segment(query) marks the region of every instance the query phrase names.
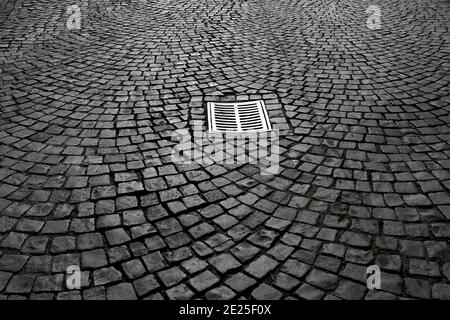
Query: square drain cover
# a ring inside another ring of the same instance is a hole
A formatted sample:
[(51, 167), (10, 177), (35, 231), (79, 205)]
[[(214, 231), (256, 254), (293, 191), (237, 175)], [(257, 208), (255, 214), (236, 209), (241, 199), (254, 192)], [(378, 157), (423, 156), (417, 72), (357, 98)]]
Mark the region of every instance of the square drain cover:
[(272, 130), (265, 105), (261, 99), (257, 101), (235, 103), (215, 103), (211, 102), (207, 104), (209, 127), (209, 132), (213, 133), (224, 132), (234, 132), (238, 133), (243, 132), (264, 132)]

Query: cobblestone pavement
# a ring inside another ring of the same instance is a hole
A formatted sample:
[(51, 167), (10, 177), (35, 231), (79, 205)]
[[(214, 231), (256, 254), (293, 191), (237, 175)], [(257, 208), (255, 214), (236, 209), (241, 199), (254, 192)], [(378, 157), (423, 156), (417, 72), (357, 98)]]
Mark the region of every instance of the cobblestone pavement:
[[(191, 0), (130, 1), (122, 0), (79, 1), (82, 14), (81, 30), (66, 29), (67, 7), (78, 0), (2, 0), (0, 6), (0, 211), (0, 299), (191, 299), (251, 298), (256, 299), (373, 299), (422, 298), (450, 299), (450, 91), (450, 0), (331, 1), (327, 0)], [(178, 128), (189, 128), (194, 120), (206, 120), (205, 104), (210, 101), (265, 100), (273, 126), (281, 131), (281, 172), (273, 178), (263, 177), (255, 165), (175, 165), (171, 160), (171, 134)], [(83, 272), (81, 290), (65, 289), (66, 268), (78, 264)], [(381, 290), (367, 290), (366, 267), (376, 264), (381, 268)], [(381, 30), (367, 29), (368, 5), (381, 6)]]

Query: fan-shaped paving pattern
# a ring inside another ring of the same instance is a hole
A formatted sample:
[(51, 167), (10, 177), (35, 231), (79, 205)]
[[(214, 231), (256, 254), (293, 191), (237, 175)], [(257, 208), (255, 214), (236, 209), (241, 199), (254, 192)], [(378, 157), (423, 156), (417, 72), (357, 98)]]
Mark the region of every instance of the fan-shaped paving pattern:
[[(449, 1), (383, 1), (381, 30), (369, 30), (366, 25), (368, 1), (243, 1), (162, 1), (115, 0), (81, 1), (82, 30), (68, 30), (65, 26), (69, 1), (3, 1), (0, 17), (1, 60), (0, 119), (0, 298), (65, 299), (89, 298), (209, 299), (249, 298), (264, 299), (293, 298), (298, 299), (449, 298), (450, 176), (450, 94)], [(281, 174), (270, 179), (259, 175), (259, 169), (253, 165), (227, 166), (176, 165), (171, 162), (172, 134), (178, 128), (190, 128), (193, 120), (205, 120), (207, 101), (265, 100), (273, 126), (281, 132)], [(83, 289), (69, 292), (64, 286), (64, 274), (68, 265), (79, 265), (83, 271)], [(374, 263), (382, 268), (382, 291), (368, 291), (365, 285), (366, 267)]]

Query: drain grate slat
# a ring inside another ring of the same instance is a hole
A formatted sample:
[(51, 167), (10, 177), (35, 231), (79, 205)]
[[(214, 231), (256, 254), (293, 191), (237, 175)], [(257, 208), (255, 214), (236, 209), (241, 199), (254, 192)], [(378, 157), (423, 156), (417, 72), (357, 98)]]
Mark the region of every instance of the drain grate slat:
[(238, 103), (216, 103), (210, 102), (207, 107), (208, 111), (209, 128), (209, 132), (213, 133), (220, 132), (263, 132), (272, 130), (265, 105), (261, 99), (257, 101), (253, 101)]

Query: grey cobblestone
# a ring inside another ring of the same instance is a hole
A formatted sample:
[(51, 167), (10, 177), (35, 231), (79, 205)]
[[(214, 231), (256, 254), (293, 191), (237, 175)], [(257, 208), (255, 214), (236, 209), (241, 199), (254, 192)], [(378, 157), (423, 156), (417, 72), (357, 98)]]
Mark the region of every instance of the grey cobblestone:
[[(449, 6), (447, 1), (389, 0), (380, 4), (382, 25), (380, 30), (367, 29), (367, 3), (350, 0), (336, 2), (322, 1), (147, 1), (134, 8), (136, 1), (85, 1), (81, 30), (67, 30), (64, 13), (70, 1), (31, 0), (26, 3), (4, 0), (8, 11), (0, 14), (0, 151), (0, 299), (443, 299), (450, 300), (450, 183)], [(273, 177), (262, 176), (255, 164), (203, 164), (173, 163), (171, 133), (180, 128), (192, 129), (193, 120), (207, 121), (206, 103), (260, 100), (264, 100), (273, 129), (280, 130), (280, 171)], [(82, 290), (65, 291), (65, 273), (68, 266), (79, 266), (83, 273)], [(374, 263), (382, 269), (382, 290), (366, 289), (366, 268)]]

